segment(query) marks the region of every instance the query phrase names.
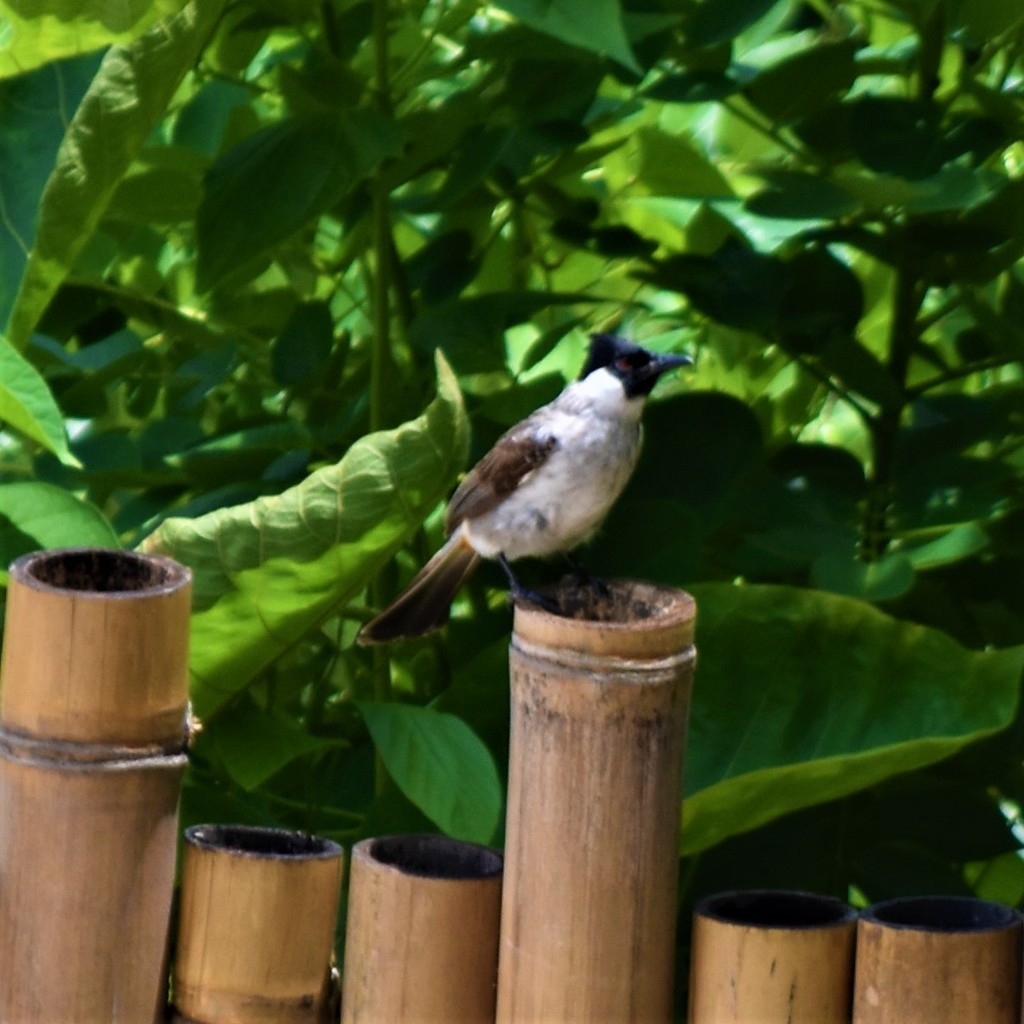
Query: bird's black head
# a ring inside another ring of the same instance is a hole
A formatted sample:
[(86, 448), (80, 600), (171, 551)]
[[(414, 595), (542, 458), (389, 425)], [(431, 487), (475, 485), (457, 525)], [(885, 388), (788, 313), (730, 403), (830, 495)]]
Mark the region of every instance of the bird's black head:
[(683, 355), (660, 355), (649, 351), (619, 336), (601, 333), (591, 335), (591, 342), (587, 360), (580, 374), (580, 381), (599, 369), (606, 369), (620, 380), (628, 397), (644, 397), (650, 394), (661, 374), (671, 369), (692, 364), (692, 359)]

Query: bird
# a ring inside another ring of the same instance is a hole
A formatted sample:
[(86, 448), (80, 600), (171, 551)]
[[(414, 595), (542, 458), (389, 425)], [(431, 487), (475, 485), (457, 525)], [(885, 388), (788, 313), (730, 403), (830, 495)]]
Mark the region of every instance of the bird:
[(362, 626), (356, 638), (360, 644), (384, 643), (426, 634), (445, 625), (455, 595), (484, 558), (498, 561), (508, 580), (512, 600), (529, 600), (556, 612), (551, 601), (520, 584), (509, 563), (522, 558), (566, 554), (579, 572), (584, 572), (571, 552), (594, 535), (628, 482), (638, 460), (642, 442), (641, 415), (647, 399), (660, 377), (668, 371), (694, 363), (688, 355), (654, 353), (611, 332), (591, 334), (587, 357), (578, 378), (567, 385), (557, 397), (505, 432), (463, 479), (448, 502), (445, 520), (446, 541), (390, 605)]

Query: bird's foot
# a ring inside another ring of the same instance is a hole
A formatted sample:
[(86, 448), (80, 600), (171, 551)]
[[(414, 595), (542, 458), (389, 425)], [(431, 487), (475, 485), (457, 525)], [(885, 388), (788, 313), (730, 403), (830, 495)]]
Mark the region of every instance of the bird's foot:
[(497, 559), (507, 578), (509, 585), (509, 600), (514, 604), (522, 602), (534, 605), (552, 614), (561, 614), (561, 609), (558, 602), (550, 597), (521, 584), (514, 574), (505, 555), (499, 555)]
[(573, 553), (566, 553), (565, 557), (569, 563), (572, 577), (579, 587), (594, 589), (601, 598), (608, 598), (611, 594), (611, 590), (605, 581), (592, 574)]
[(559, 604), (556, 600), (533, 589), (517, 584), (510, 588), (509, 595), (510, 600), (513, 604), (524, 603), (532, 604), (552, 614), (561, 614), (561, 609)]

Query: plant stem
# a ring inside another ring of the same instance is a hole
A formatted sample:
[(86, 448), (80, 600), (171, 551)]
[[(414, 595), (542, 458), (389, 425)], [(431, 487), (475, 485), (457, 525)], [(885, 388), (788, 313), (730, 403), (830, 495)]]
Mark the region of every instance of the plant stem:
[[(382, 172), (378, 170), (372, 183), (372, 241), (374, 270), (372, 282), (372, 322), (373, 330), (370, 365), (369, 426), (371, 431), (383, 429), (385, 417), (384, 409), (386, 366), (390, 359), (391, 336), (390, 281), (391, 251), (390, 196)], [(373, 31), (376, 102), (381, 113), (390, 117), (392, 110), (390, 87), (388, 40), (389, 0), (373, 0)], [(374, 647), (372, 654), (373, 699), (384, 703), (392, 698), (390, 660), (386, 648)], [(388, 772), (378, 752), (375, 759), (375, 791), (379, 797), (388, 784)], [(375, 607), (382, 607), (384, 595), (378, 577), (371, 582), (369, 589), (370, 602)]]
[(863, 554), (868, 561), (874, 561), (884, 555), (892, 539), (891, 509), (893, 501), (896, 452), (901, 419), (908, 401), (907, 380), (911, 357), (918, 338), (917, 318), (924, 296), (924, 288), (911, 267), (905, 252), (898, 262), (893, 302), (894, 306), (889, 343), (888, 370), (902, 397), (899, 404), (884, 408), (869, 421), (873, 447), (873, 455), (864, 525)]

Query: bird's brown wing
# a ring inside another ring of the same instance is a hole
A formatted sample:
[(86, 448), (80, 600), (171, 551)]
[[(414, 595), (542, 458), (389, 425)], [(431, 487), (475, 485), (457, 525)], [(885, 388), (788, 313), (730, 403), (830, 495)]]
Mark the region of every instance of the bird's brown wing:
[(502, 437), (465, 477), (450, 500), (446, 515), (446, 530), (450, 535), (463, 520), (477, 517), (490, 511), (518, 487), (525, 477), (541, 466), (558, 446), (557, 438), (549, 435), (536, 436), (530, 428), (528, 420)]

